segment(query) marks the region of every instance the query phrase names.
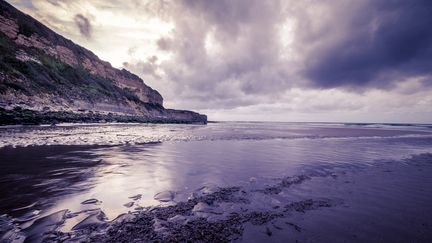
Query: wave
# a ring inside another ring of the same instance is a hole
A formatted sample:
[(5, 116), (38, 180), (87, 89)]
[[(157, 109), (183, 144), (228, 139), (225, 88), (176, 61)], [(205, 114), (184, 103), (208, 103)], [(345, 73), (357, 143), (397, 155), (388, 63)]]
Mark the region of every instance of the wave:
[(356, 127), (375, 128), (407, 128), (411, 129), (415, 128), (420, 129), (432, 129), (432, 124), (427, 124), (409, 123), (345, 123), (342, 125), (349, 127)]

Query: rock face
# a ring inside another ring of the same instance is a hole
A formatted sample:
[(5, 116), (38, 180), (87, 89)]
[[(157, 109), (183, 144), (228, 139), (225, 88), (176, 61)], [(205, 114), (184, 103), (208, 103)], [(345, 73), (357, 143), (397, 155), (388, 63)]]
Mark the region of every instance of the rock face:
[[(139, 121), (150, 121), (159, 122), (206, 123), (207, 117), (191, 111), (180, 111), (163, 108), (163, 98), (157, 91), (148, 86), (137, 76), (124, 69), (120, 70), (112, 67), (109, 63), (101, 60), (92, 52), (59, 35), (31, 17), (21, 12), (2, 0), (0, 0), (0, 108), (7, 110), (19, 109), (30, 110), (39, 114), (46, 112), (61, 112), (85, 114), (86, 112), (97, 113), (103, 115), (113, 114), (122, 117), (126, 116), (139, 117)], [(0, 125), (5, 123), (0, 120)]]

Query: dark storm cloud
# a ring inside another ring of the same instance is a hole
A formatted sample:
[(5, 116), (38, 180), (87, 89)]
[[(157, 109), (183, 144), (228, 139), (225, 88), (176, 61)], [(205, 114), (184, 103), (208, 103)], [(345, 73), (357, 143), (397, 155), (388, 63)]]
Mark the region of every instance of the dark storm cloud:
[[(179, 84), (177, 88), (181, 99), (193, 98), (214, 101), (216, 106), (221, 103), (221, 98), (230, 99), (234, 107), (237, 100), (242, 105), (246, 96), (262, 97), (268, 100), (274, 99), (292, 87), (347, 88), (351, 90), (366, 90), (370, 88), (392, 88), (398, 82), (420, 76), (430, 81), (432, 69), (432, 2), (419, 0), (410, 1), (382, 0), (346, 1), (342, 0), (304, 1), (227, 1), (184, 0), (176, 2), (175, 7), (170, 13), (175, 25), (174, 35), (169, 39), (159, 39), (156, 44), (160, 50), (170, 51), (173, 55), (173, 60), (162, 63), (161, 68), (169, 79)], [(284, 46), (281, 30), (287, 23), (292, 24), (293, 43), (290, 44), (291, 54)], [(208, 48), (210, 39), (216, 48)], [(203, 95), (196, 96), (197, 91)]]
[[(312, 79), (317, 86), (324, 87), (353, 86), (366, 87), (364, 86), (386, 87), (394, 81), (413, 76), (431, 75), (432, 69), (432, 1), (415, 0), (411, 1), (384, 1), (371, 1), (362, 8), (346, 10), (351, 14), (337, 21), (348, 22), (347, 31), (342, 38), (336, 39), (330, 43), (312, 51), (307, 57), (305, 73), (306, 77)], [(341, 24), (337, 22), (329, 22), (327, 28), (339, 28)]]
[(47, 2), (51, 3), (51, 4), (56, 6), (60, 6), (59, 2), (62, 2), (58, 0), (47, 0)]
[(76, 14), (74, 18), (74, 20), (76, 24), (79, 29), (81, 34), (87, 38), (90, 38), (91, 36), (91, 29), (92, 29), (90, 21), (88, 18), (81, 14)]
[[(422, 84), (431, 83), (432, 57), (432, 32), (428, 28), (432, 26), (431, 1), (365, 0), (353, 1), (339, 0), (303, 1), (221, 0), (217, 1), (203, 0), (190, 0), (145, 2), (131, 1), (117, 6), (118, 0), (102, 1), (96, 6), (103, 9), (107, 6), (140, 20), (144, 14), (158, 17), (173, 24), (173, 30), (153, 39), (157, 52), (149, 52), (140, 57), (135, 54), (124, 66), (141, 75), (146, 82), (159, 90), (170, 100), (191, 104), (191, 108), (197, 104), (204, 104), (209, 107), (222, 108), (268, 103), (281, 98), (292, 88), (296, 87), (313, 89), (342, 88), (357, 92), (361, 92), (376, 88), (390, 90), (395, 88), (400, 82), (422, 77)], [(81, 33), (90, 33), (90, 22), (85, 18), (78, 17)], [(146, 57), (156, 55), (161, 57), (157, 62), (153, 62)]]
[(245, 95), (262, 93), (278, 92), (278, 85), (285, 82), (283, 65), (278, 64), (279, 46), (277, 35), (278, 28), (277, 24), (284, 18), (278, 1), (185, 1), (177, 1), (171, 13), (175, 28), (170, 39), (159, 39), (156, 44), (160, 50), (169, 50), (173, 56), (173, 60), (162, 62), (160, 67), (176, 87), (178, 97), (184, 100), (190, 99), (212, 101), (218, 106), (225, 106), (228, 99), (231, 106), (242, 105), (251, 103), (248, 99), (245, 103)]
[(166, 51), (170, 50), (172, 44), (170, 39), (168, 38), (162, 38), (158, 39), (156, 43), (159, 49), (159, 50)]

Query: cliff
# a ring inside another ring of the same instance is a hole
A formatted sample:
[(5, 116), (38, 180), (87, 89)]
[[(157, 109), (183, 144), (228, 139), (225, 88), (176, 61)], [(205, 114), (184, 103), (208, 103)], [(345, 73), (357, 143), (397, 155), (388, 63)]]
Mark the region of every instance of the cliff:
[[(163, 108), (163, 97), (155, 90), (148, 86), (137, 76), (124, 69), (120, 70), (112, 67), (109, 63), (101, 60), (92, 52), (61, 36), (31, 17), (21, 12), (2, 0), (0, 0), (0, 124), (32, 123), (31, 119), (27, 122), (25, 114), (31, 114), (35, 117), (43, 118), (44, 114), (54, 120), (39, 119), (33, 122), (56, 122), (55, 114), (63, 114), (57, 121), (79, 121), (87, 116), (96, 119), (89, 121), (108, 120), (116, 116), (121, 121), (160, 122), (206, 123), (207, 117), (191, 111), (180, 111)], [(67, 116), (78, 118), (68, 120)]]

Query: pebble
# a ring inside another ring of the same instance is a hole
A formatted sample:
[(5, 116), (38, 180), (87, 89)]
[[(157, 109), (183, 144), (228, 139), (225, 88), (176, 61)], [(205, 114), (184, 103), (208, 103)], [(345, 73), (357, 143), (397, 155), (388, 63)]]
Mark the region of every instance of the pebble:
[(102, 202), (94, 198), (90, 199), (88, 199), (80, 203), (83, 204), (98, 204)]
[(169, 191), (164, 191), (157, 193), (154, 197), (155, 200), (162, 202), (168, 202), (173, 200), (175, 196), (175, 192)]
[(138, 200), (142, 198), (142, 194), (138, 194), (130, 197), (129, 198), (134, 200)]
[(128, 208), (132, 207), (134, 204), (134, 202), (130, 202), (123, 205), (124, 206)]

